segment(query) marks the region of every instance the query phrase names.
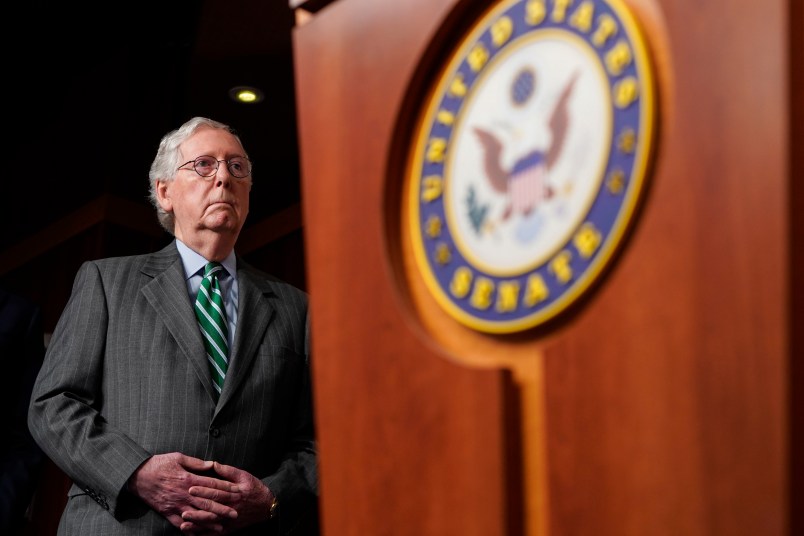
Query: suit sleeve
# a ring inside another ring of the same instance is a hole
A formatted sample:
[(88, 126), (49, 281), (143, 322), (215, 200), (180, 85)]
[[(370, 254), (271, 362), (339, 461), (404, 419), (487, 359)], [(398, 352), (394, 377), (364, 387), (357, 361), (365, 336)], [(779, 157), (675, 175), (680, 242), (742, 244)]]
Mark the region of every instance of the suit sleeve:
[(28, 418), (29, 427), (36, 441), (49, 457), (78, 485), (102, 506), (114, 514), (128, 478), (150, 454), (120, 431), (109, 425), (99, 412), (108, 320), (108, 308), (102, 279), (97, 266), (90, 261), (81, 266), (75, 280), (70, 298), (56, 326), (33, 391)]

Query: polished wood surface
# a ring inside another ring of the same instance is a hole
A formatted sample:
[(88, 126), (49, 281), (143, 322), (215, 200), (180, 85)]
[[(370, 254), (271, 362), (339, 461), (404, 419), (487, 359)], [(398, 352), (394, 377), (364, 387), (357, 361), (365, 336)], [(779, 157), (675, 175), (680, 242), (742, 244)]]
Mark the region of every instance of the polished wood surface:
[(511, 442), (519, 423), (505, 420), (517, 406), (511, 402), (509, 374), (504, 369), (478, 370), (455, 364), (444, 350), (436, 346), (399, 304), (399, 289), (389, 264), (384, 174), (397, 108), (425, 43), (453, 2), (421, 0), (393, 4), (360, 0), (332, 4), (295, 32), (295, 46), (302, 157), (303, 210), (313, 328), (314, 375), (324, 534), (339, 535), (427, 534), (484, 536), (521, 533), (520, 492), (506, 484), (519, 469), (518, 442)]
[[(433, 302), (412, 268), (399, 199), (399, 160), (394, 143), (404, 138), (406, 94), (422, 82), (419, 66), (432, 60), (429, 42), (480, 2), (339, 0), (309, 20), (294, 35), (303, 173), (303, 210), (314, 327), (316, 407), (321, 445), (322, 508), (324, 535), (374, 534), (685, 535), (792, 535), (801, 522), (792, 501), (801, 495), (801, 432), (790, 429), (801, 420), (801, 368), (793, 357), (801, 350), (802, 286), (794, 277), (801, 269), (802, 200), (802, 129), (790, 124), (802, 111), (801, 66), (788, 16), (803, 13), (791, 0), (749, 1), (628, 0), (649, 38), (657, 71), (660, 106), (658, 145), (648, 191), (635, 224), (613, 266), (581, 304), (549, 329), (515, 336), (487, 336), (458, 326)], [(518, 419), (518, 434), (501, 425)]]
[(790, 267), (788, 273), (790, 289), (789, 295), (790, 311), (789, 327), (790, 331), (790, 366), (788, 387), (790, 391), (788, 427), (790, 431), (789, 439), (790, 493), (788, 504), (790, 516), (790, 534), (804, 534), (804, 478), (804, 397), (804, 309), (804, 279), (799, 275), (804, 273), (804, 52), (804, 2), (790, 0), (787, 30), (783, 34), (787, 44), (787, 64), (790, 114), (787, 119), (790, 135), (790, 143), (788, 148), (790, 167), (788, 174), (789, 182)]
[(631, 3), (661, 17), (647, 23), (661, 71), (662, 122), (653, 182), (639, 222), (620, 261), (588, 306), (546, 350), (545, 377), (550, 477), (551, 534), (781, 535), (789, 533), (788, 479), (791, 453), (788, 449), (790, 340), (788, 299), (791, 277), (787, 261), (790, 250), (788, 199), (788, 102), (785, 95), (787, 3), (673, 1)]

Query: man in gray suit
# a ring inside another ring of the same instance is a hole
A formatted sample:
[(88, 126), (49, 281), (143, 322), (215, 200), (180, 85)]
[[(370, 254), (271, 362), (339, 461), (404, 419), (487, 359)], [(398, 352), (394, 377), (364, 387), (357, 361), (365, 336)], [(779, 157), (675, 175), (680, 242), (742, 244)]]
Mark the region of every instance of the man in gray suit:
[[(175, 236), (175, 241), (157, 253), (84, 262), (76, 277), (71, 297), (55, 329), (31, 399), (28, 425), (41, 448), (73, 481), (59, 526), (59, 535), (226, 534), (284, 534), (309, 525), (317, 507), (317, 473), (310, 386), (307, 294), (245, 264), (233, 250), (249, 209), (251, 164), (239, 137), (226, 124), (195, 117), (162, 139), (150, 171), (151, 197), (162, 225)], [(224, 311), (220, 309), (225, 362), (217, 370), (222, 387), (213, 383), (211, 359), (194, 306), (208, 263), (215, 261)]]

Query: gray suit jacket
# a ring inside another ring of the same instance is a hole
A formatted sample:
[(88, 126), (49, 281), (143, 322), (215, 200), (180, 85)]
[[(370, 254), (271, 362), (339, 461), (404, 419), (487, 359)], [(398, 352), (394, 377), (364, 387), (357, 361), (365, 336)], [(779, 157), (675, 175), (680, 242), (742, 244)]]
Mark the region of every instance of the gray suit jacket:
[(169, 522), (125, 490), (128, 478), (150, 455), (174, 451), (239, 467), (258, 477), (277, 495), (280, 506), (278, 519), (246, 533), (284, 533), (305, 516), (316, 513), (317, 475), (309, 368), (307, 294), (254, 269), (238, 258), (239, 318), (228, 373), (220, 398), (216, 404), (203, 344), (187, 290), (182, 264), (175, 242), (152, 254), (84, 262), (76, 277), (71, 296), (54, 332), (30, 402), (29, 427), (42, 449), (74, 481), (60, 525), (59, 535), (180, 534)]

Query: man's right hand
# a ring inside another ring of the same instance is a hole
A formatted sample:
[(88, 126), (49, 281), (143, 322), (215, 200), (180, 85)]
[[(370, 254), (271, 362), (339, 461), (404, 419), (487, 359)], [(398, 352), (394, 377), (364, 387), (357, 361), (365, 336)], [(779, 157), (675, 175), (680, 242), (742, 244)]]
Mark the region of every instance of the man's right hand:
[(190, 486), (201, 486), (218, 489), (225, 497), (228, 503), (236, 502), (239, 488), (231, 482), (200, 474), (212, 470), (213, 463), (179, 453), (157, 454), (148, 459), (133, 473), (128, 483), (128, 489), (140, 498), (153, 509), (165, 517), (173, 525), (178, 528), (183, 524), (182, 512), (193, 511), (197, 513), (194, 524), (200, 533), (218, 533), (223, 530), (222, 519), (234, 519), (239, 514), (232, 508), (214, 500), (194, 496), (189, 493)]

